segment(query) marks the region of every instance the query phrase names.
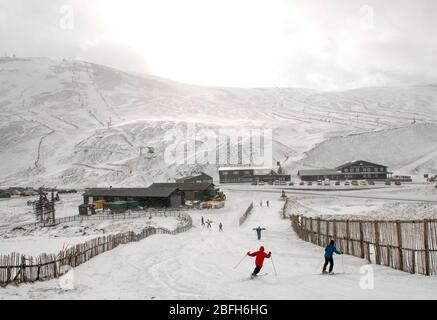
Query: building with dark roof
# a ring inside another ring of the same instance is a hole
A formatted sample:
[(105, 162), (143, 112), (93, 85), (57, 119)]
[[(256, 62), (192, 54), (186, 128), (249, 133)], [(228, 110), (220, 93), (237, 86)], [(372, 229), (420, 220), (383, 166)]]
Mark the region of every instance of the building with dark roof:
[(205, 173), (203, 172), (199, 173), (201, 174), (191, 176), (187, 176), (176, 180), (177, 183), (213, 183), (213, 178)]
[(153, 185), (147, 188), (99, 188), (87, 189), (83, 195), (84, 199), (84, 204), (89, 204), (101, 200), (108, 202), (129, 201), (136, 201), (141, 207), (154, 207), (158, 208), (163, 207), (171, 207), (175, 208), (184, 204), (184, 195), (182, 191), (175, 186), (153, 186)]
[(197, 201), (208, 201), (212, 199), (217, 194), (218, 190), (213, 183), (206, 182), (196, 183), (180, 183), (177, 182), (173, 183), (155, 183), (151, 185), (151, 187), (158, 188), (164, 187), (169, 188), (176, 188), (182, 191), (184, 196), (184, 200)]
[(292, 176), (280, 173), (280, 166), (277, 170), (270, 167), (254, 167), (250, 166), (234, 167), (220, 167), (219, 170), (220, 183), (249, 183), (257, 181), (258, 182), (290, 181)]
[(334, 169), (308, 170), (299, 170), (298, 175), (302, 181), (313, 181), (330, 179), (328, 180), (383, 180), (392, 179), (392, 174), (394, 173), (388, 171), (388, 167), (383, 165), (377, 164), (361, 160), (353, 161), (342, 165)]

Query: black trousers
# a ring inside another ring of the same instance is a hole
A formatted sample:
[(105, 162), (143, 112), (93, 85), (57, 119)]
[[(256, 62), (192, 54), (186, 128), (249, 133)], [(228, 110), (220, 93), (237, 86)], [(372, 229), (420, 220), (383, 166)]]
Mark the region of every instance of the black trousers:
[(325, 256), (325, 263), (323, 268), (323, 272), (324, 270), (325, 272), (328, 265), (329, 264), (330, 264), (329, 271), (330, 272), (334, 271), (333, 270), (334, 265), (334, 261), (332, 257), (330, 258), (326, 258)]
[(261, 266), (256, 266), (256, 267), (253, 272), (253, 275), (258, 275), (259, 271), (260, 272), (262, 268)]

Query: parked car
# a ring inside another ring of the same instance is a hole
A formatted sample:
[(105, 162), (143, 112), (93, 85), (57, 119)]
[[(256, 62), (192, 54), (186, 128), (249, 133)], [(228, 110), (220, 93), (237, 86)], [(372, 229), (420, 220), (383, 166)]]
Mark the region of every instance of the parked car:
[(359, 185), (358, 181), (355, 180), (351, 182), (351, 185), (355, 186), (359, 186)]
[(294, 182), (289, 182), (289, 186), (294, 186)]
[(363, 181), (365, 180), (359, 182), (360, 187), (361, 186), (367, 186), (367, 181)]
[(273, 181), (269, 181), (268, 184), (269, 185), (273, 185)]
[(264, 181), (260, 181), (259, 184), (260, 186), (264, 186), (265, 184), (265, 182)]
[(375, 185), (375, 182), (371, 180), (369, 182), (368, 180), (368, 185)]
[(351, 185), (350, 181), (345, 181), (344, 184), (346, 186), (350, 186)]
[(317, 183), (317, 185), (322, 186), (323, 182), (322, 184), (322, 180), (318, 180)]
[(299, 184), (300, 186), (304, 186), (305, 184), (304, 180), (303, 182), (302, 180)]
[(397, 181), (396, 180), (395, 185), (398, 186), (402, 185), (401, 181)]
[(385, 185), (390, 186), (391, 185), (391, 181), (387, 180), (386, 182), (385, 180)]
[(274, 181), (274, 185), (277, 185), (275, 186), (279, 185), (280, 185), (280, 184), (279, 180), (275, 180), (277, 181)]
[(335, 186), (340, 186), (341, 185), (340, 181), (336, 181), (335, 184)]
[(310, 180), (307, 184), (308, 186), (312, 186), (313, 184)]
[(280, 185), (286, 186), (284, 185), (287, 185), (286, 181), (282, 181), (281, 180)]
[(258, 185), (258, 182), (256, 181), (254, 181), (250, 184), (253, 185)]
[(328, 179), (327, 178), (324, 182), (324, 186), (330, 186), (330, 180)]

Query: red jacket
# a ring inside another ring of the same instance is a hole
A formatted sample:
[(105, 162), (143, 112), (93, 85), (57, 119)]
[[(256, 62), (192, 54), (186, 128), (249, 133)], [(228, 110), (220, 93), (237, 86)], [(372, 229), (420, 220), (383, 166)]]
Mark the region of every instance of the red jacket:
[(262, 245), (259, 250), (259, 251), (252, 253), (248, 252), (247, 254), (252, 257), (256, 257), (255, 263), (257, 267), (262, 267), (265, 258), (269, 258), (271, 257), (271, 253), (270, 251), (267, 255), (265, 252), (265, 249)]

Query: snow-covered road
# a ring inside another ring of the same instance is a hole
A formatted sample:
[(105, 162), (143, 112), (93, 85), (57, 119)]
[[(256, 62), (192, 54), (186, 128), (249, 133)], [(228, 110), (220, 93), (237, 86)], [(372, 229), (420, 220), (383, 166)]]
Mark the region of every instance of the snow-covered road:
[[(229, 192), (225, 210), (192, 212), (194, 227), (190, 231), (176, 236), (156, 235), (139, 242), (121, 246), (97, 257), (74, 270), (75, 290), (65, 291), (59, 287), (59, 280), (23, 285), (17, 288), (11, 286), (0, 290), (0, 298), (7, 299), (21, 298), (54, 299), (437, 299), (437, 278), (413, 275), (374, 265), (374, 290), (364, 290), (360, 288), (360, 267), (367, 263), (363, 260), (348, 256), (336, 257), (336, 272), (347, 272), (333, 276), (320, 275), (323, 252), (321, 248), (302, 241), (291, 230), (289, 221), (281, 218), (280, 213), (283, 203), (279, 197), (281, 193), (251, 193), (243, 191)], [(249, 276), (254, 266), (253, 258), (246, 258), (235, 271), (234, 266), (241, 260), (246, 252), (258, 249), (263, 244), (267, 251), (272, 251), (277, 273), (276, 277), (270, 260), (266, 260), (264, 270), (269, 275), (250, 281)], [(239, 218), (252, 200), (256, 207), (243, 226), (238, 225)], [(201, 215), (214, 221), (212, 231), (200, 226)], [(258, 241), (252, 228), (259, 226), (266, 228), (262, 241)], [(222, 221), (225, 232), (220, 233), (217, 226)], [(266, 200), (271, 202), (270, 208), (265, 207)], [(263, 208), (258, 205), (261, 198), (264, 202)]]

